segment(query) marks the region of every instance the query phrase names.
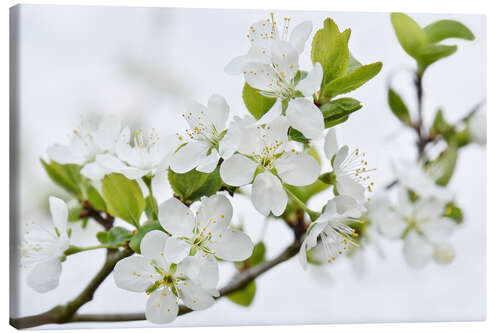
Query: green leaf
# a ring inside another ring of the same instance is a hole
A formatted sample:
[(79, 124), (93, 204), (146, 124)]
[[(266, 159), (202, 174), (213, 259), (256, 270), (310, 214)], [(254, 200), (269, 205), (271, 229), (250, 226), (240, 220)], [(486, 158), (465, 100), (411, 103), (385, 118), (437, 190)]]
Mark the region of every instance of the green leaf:
[(418, 63), (419, 69), (420, 74), (429, 66), (435, 62), (441, 59), (449, 56), (456, 52), (458, 46), (454, 45), (430, 44), (421, 48), (417, 53), (416, 58)]
[(448, 203), (445, 210), (444, 216), (452, 219), (458, 224), (462, 223), (463, 221), (463, 214), (462, 210), (453, 203)]
[(406, 15), (402, 13), (391, 13), (391, 21), (396, 34), (398, 40), (405, 52), (414, 58), (416, 58), (418, 52), (423, 46), (427, 45), (427, 36), (425, 32), (421, 28), (413, 19)]
[(131, 180), (120, 174), (113, 173), (115, 174), (106, 175), (102, 182), (102, 192), (108, 211), (108, 213), (125, 221), (128, 222), (137, 227), (139, 226), (139, 219), (145, 207), (145, 200), (141, 189), (135, 180)]
[(146, 201), (145, 212), (148, 219), (153, 220), (157, 220), (158, 218), (158, 205), (156, 199), (150, 195), (146, 197)]
[(107, 208), (104, 200), (96, 188), (89, 183), (85, 183), (85, 190), (87, 199), (95, 210), (102, 211), (106, 211)]
[(97, 233), (96, 237), (99, 242), (104, 245), (108, 247), (116, 248), (120, 246), (125, 246), (127, 241), (131, 239), (133, 235), (130, 231), (122, 227), (113, 227), (108, 231), (102, 231)]
[(449, 182), (454, 172), (458, 156), (457, 148), (453, 146), (449, 146), (445, 151), (440, 154), (436, 160), (432, 162), (429, 171), (431, 175), (435, 180), (436, 184), (443, 186), (446, 186)]
[(79, 202), (76, 204), (68, 204), (68, 209), (69, 207), (68, 214), (68, 222), (76, 222), (81, 220), (80, 214), (81, 214), (83, 210), (82, 206)]
[(442, 109), (440, 109), (436, 112), (430, 131), (433, 135), (441, 135), (446, 136), (452, 132), (453, 132), (453, 126), (451, 125), (445, 120)]
[(428, 43), (437, 43), (443, 40), (450, 38), (457, 38), (471, 41), (475, 39), (474, 35), (466, 26), (461, 23), (457, 21), (451, 20), (440, 20), (426, 26), (423, 29), (427, 37)]
[(164, 231), (164, 229), (163, 229), (158, 221), (152, 221), (142, 225), (139, 229), (138, 227), (137, 233), (134, 234), (130, 240), (129, 245), (130, 248), (135, 252), (139, 254), (141, 253), (140, 248), (140, 244), (144, 236), (149, 232), (153, 230), (157, 230)]
[(338, 95), (347, 93), (356, 89), (360, 87), (379, 73), (382, 67), (382, 63), (380, 62), (370, 64), (361, 66), (354, 70), (350, 73), (343, 76), (332, 81), (325, 87), (324, 92), (324, 96), (332, 98)]
[(228, 295), (227, 294), (228, 299), (237, 304), (243, 306), (247, 307), (251, 305), (255, 296), (256, 292), (256, 284), (254, 279), (252, 282), (251, 282), (242, 289), (234, 292)]
[(40, 160), (46, 171), (50, 179), (56, 184), (63, 188), (71, 194), (77, 196), (75, 197), (81, 198), (82, 194), (81, 184), (82, 178), (80, 174), (80, 166), (73, 164), (67, 164), (63, 165), (58, 163), (54, 161), (47, 162), (42, 159)]
[(325, 122), (325, 127), (328, 128), (333, 126), (337, 124), (339, 120), (345, 121), (350, 114), (362, 108), (362, 106), (358, 100), (352, 98), (344, 97), (346, 98), (341, 98), (331, 101), (324, 105), (320, 107), (321, 112), (322, 111)]
[(304, 136), (301, 132), (293, 128), (290, 128), (288, 135), (289, 140), (290, 140), (302, 143), (309, 143), (310, 140)]
[(363, 66), (362, 65), (351, 53), (349, 53), (349, 57), (347, 73), (349, 73), (358, 68), (359, 67)]
[(391, 87), (388, 92), (388, 101), (390, 108), (392, 112), (400, 121), (406, 125), (411, 126), (411, 119), (409, 111), (406, 105), (400, 95), (395, 92)]
[(335, 22), (330, 18), (326, 18), (323, 23), (323, 28), (318, 30), (315, 34), (312, 41), (311, 56), (311, 61), (314, 63), (319, 62), (323, 66), (327, 61), (330, 49), (335, 39), (340, 33), (339, 29)]
[(181, 198), (185, 202), (190, 202), (198, 200), (203, 196), (209, 196), (214, 194), (223, 186), (219, 173), (219, 166), (211, 173), (205, 173), (197, 171), (195, 169), (183, 174), (176, 173), (169, 169), (168, 179), (173, 189)]
[(260, 94), (258, 90), (245, 83), (243, 90), (243, 100), (245, 105), (252, 116), (258, 120), (268, 111), (269, 111), (276, 101), (276, 98), (272, 98), (266, 97)]
[(258, 242), (254, 247), (251, 257), (248, 259), (251, 266), (255, 266), (260, 264), (264, 262), (265, 260), (266, 248), (264, 243), (262, 242)]

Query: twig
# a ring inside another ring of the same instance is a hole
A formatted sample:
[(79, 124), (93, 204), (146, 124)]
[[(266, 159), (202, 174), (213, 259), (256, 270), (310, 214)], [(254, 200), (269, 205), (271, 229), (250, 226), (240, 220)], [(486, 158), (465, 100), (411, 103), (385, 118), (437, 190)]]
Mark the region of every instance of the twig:
[(105, 217), (102, 216), (100, 211), (96, 210), (88, 201), (84, 201), (82, 204), (82, 211), (80, 214), (80, 218), (92, 218), (105, 228), (106, 231), (110, 230), (113, 226), (114, 222), (114, 217), (105, 212), (104, 211)]
[[(64, 306), (59, 306), (47, 312), (34, 316), (15, 319), (11, 319), (11, 324), (17, 328), (27, 328), (52, 323), (81, 322), (105, 322), (134, 321), (145, 320), (145, 313), (116, 314), (75, 314), (77, 309), (84, 304), (92, 299), (93, 293), (98, 286), (111, 271), (117, 261), (131, 254), (131, 249), (126, 253), (121, 252), (120, 258), (110, 263), (108, 258), (105, 265), (87, 288), (73, 301)], [(297, 239), (279, 255), (273, 259), (256, 266), (250, 268), (236, 275), (226, 286), (221, 289), (219, 298), (226, 296), (231, 293), (242, 289), (255, 279), (272, 268), (288, 260), (296, 255), (299, 251), (301, 242)], [(109, 270), (104, 277), (97, 284), (92, 282), (99, 276), (106, 266)], [(185, 306), (180, 306), (178, 315), (182, 315), (193, 311)], [(90, 298), (84, 295), (91, 285), (95, 287), (90, 294)], [(60, 310), (66, 307), (71, 307), (72, 312)], [(61, 311), (64, 315), (59, 315)], [(112, 264), (111, 268), (107, 267)], [(83, 303), (81, 298), (84, 299)]]
[(10, 318), (10, 324), (18, 329), (28, 328), (51, 323), (62, 323), (69, 322), (81, 306), (92, 300), (94, 294), (97, 289), (111, 272), (118, 261), (133, 254), (132, 250), (128, 248), (120, 251), (108, 248), (105, 263), (96, 275), (87, 286), (76, 298), (65, 305), (59, 305), (46, 312), (37, 315), (18, 318)]

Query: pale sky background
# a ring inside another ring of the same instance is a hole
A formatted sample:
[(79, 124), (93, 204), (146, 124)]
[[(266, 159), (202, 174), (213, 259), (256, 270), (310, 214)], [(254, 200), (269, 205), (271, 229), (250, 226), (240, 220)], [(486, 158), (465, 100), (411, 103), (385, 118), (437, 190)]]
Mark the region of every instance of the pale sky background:
[[(63, 195), (62, 191), (51, 185), (39, 162), (49, 144), (65, 141), (85, 113), (115, 113), (134, 126), (154, 126), (161, 133), (170, 133), (186, 127), (181, 117), (186, 99), (191, 98), (205, 104), (212, 92), (226, 97), (233, 113), (242, 115), (246, 112), (241, 96), (243, 77), (226, 75), (222, 69), (234, 57), (247, 51), (249, 44), (245, 36), (250, 25), (267, 15), (269, 11), (243, 10), (44, 6), (22, 6), (20, 28), (20, 120), (21, 202), (22, 222), (46, 218), (45, 211), (47, 194)], [(479, 320), (485, 318), (486, 224), (486, 150), (475, 144), (462, 150), (456, 172), (450, 186), (460, 207), (465, 211), (465, 221), (450, 238), (456, 249), (456, 260), (450, 266), (442, 267), (433, 263), (419, 271), (409, 268), (402, 257), (402, 242), (381, 240), (386, 258), (380, 258), (373, 248), (368, 248), (364, 255), (364, 275), (356, 274), (350, 261), (343, 259), (324, 270), (303, 271), (295, 257), (258, 278), (256, 299), (248, 309), (222, 299), (209, 309), (179, 317), (172, 325), (176, 326), (367, 322)], [(367, 153), (370, 165), (376, 168), (376, 191), (392, 180), (389, 161), (401, 158), (414, 159), (413, 133), (404, 129), (389, 111), (386, 101), (388, 77), (398, 69), (414, 66), (413, 61), (398, 45), (387, 13), (275, 11), (279, 18), (292, 17), (291, 27), (305, 20), (312, 20), (315, 32), (326, 17), (332, 17), (342, 29), (351, 28), (350, 50), (363, 63), (382, 61), (384, 66), (380, 74), (363, 87), (348, 95), (359, 99), (365, 107), (351, 116), (348, 122), (337, 127), (339, 140)], [(411, 14), (423, 26), (439, 19), (456, 19), (466, 24), (476, 36), (475, 42), (456, 41), (460, 48), (456, 54), (430, 67), (424, 80), (426, 121), (431, 122), (434, 111), (441, 107), (449, 120), (458, 119), (486, 96), (486, 23), (484, 15), (460, 15)], [(64, 264), (60, 287), (46, 294), (37, 294), (25, 284), (25, 274), (21, 276), (17, 315), (36, 314), (71, 299), (80, 292), (102, 264), (105, 250), (71, 256)], [(109, 277), (97, 292), (93, 301), (81, 308), (81, 313), (122, 313), (144, 311), (146, 295), (118, 289)], [(273, 257), (292, 241), (293, 235), (282, 222), (270, 219), (265, 237), (269, 257)], [(253, 241), (259, 241), (264, 220), (246, 199), (238, 198), (233, 203)], [(394, 83), (410, 105), (416, 104), (407, 73), (399, 72)], [(95, 244), (92, 235), (98, 228), (93, 224), (85, 230), (74, 229), (75, 244)], [(311, 69), (309, 57), (311, 37), (301, 58), (302, 69)], [(228, 264), (222, 267), (221, 286), (232, 276), (233, 268)], [(313, 205), (323, 205), (330, 196), (326, 193), (313, 200)], [(146, 322), (118, 324), (122, 326), (152, 326)], [(67, 327), (96, 327), (89, 323), (77, 323)], [(115, 322), (97, 326), (116, 327)]]

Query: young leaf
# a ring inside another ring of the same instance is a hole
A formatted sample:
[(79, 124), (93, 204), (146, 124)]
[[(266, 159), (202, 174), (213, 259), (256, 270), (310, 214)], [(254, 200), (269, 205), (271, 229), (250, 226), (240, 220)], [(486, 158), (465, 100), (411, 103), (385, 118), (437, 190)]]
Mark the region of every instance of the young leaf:
[(442, 135), (446, 137), (453, 132), (453, 126), (446, 121), (444, 117), (443, 112), (440, 108), (436, 113), (431, 127), (430, 132), (434, 135)]
[(395, 92), (391, 87), (388, 92), (388, 101), (390, 108), (392, 112), (400, 121), (406, 125), (411, 126), (411, 119), (409, 111), (406, 105), (400, 95)]
[(347, 98), (341, 98), (331, 101), (325, 105), (321, 106), (320, 110), (322, 111), (325, 122), (325, 127), (327, 128), (331, 127), (335, 124), (340, 120), (343, 119), (347, 120), (348, 115), (362, 108), (360, 102), (355, 99), (345, 97)]
[(356, 89), (360, 87), (379, 73), (382, 67), (382, 63), (380, 62), (365, 65), (357, 68), (350, 73), (346, 75), (329, 82), (322, 93), (322, 95), (327, 97), (332, 98), (338, 95), (347, 93)]
[(109, 247), (116, 248), (120, 246), (125, 246), (127, 241), (131, 239), (133, 235), (130, 231), (122, 227), (114, 227), (107, 231), (102, 231), (97, 233), (96, 238), (100, 243)]
[(427, 43), (427, 38), (426, 34), (416, 22), (411, 18), (403, 13), (391, 13), (391, 21), (396, 34), (398, 40), (405, 52), (414, 58), (416, 58), (417, 54), (421, 47), (425, 46)]
[(145, 212), (148, 219), (153, 220), (157, 220), (158, 218), (158, 207), (156, 199), (150, 195), (146, 197), (146, 201)]
[(327, 62), (328, 57), (330, 48), (333, 43), (335, 38), (340, 34), (339, 28), (331, 18), (326, 18), (323, 23), (323, 28), (318, 30), (315, 34), (312, 41), (311, 58), (312, 63), (318, 62), (324, 66)]
[(430, 44), (422, 47), (417, 53), (416, 58), (418, 63), (419, 69), (420, 74), (429, 66), (435, 62), (441, 59), (449, 56), (456, 52), (458, 46), (454, 45)]
[(135, 180), (131, 180), (120, 174), (113, 173), (115, 174), (106, 175), (102, 182), (102, 189), (103, 197), (109, 213), (113, 216), (117, 217), (137, 227), (139, 226), (139, 220), (141, 215), (144, 210), (146, 204), (141, 189)]
[(203, 196), (209, 196), (214, 194), (222, 187), (222, 181), (219, 174), (219, 166), (211, 173), (205, 173), (197, 171), (195, 169), (183, 174), (176, 173), (169, 169), (168, 178), (173, 190), (186, 202), (191, 202), (199, 199)]
[(106, 204), (104, 200), (95, 187), (90, 184), (91, 183), (86, 183), (85, 186), (85, 190), (87, 199), (95, 210), (102, 211), (106, 211)]
[(251, 282), (242, 289), (234, 292), (228, 295), (228, 299), (237, 304), (243, 306), (247, 307), (251, 305), (255, 296), (256, 292), (256, 284), (254, 279), (252, 282)]
[(159, 222), (157, 221), (152, 221), (143, 225), (138, 229), (136, 234), (134, 234), (130, 240), (129, 245), (130, 248), (135, 252), (139, 254), (141, 253), (140, 248), (140, 244), (142, 240), (142, 239), (149, 231), (156, 230), (164, 231)]
[(303, 143), (309, 143), (310, 140), (304, 136), (301, 132), (293, 128), (290, 128), (288, 135), (289, 140), (298, 142)]
[(47, 162), (42, 159), (40, 160), (48, 175), (51, 180), (56, 184), (60, 186), (73, 195), (77, 197), (81, 198), (82, 194), (81, 184), (82, 178), (80, 174), (80, 166), (73, 164), (67, 164), (63, 165), (58, 163), (54, 161)]
[(258, 120), (273, 106), (276, 101), (276, 98), (272, 98), (266, 97), (260, 94), (258, 90), (245, 83), (243, 90), (243, 100), (245, 105), (252, 116)]
[(453, 146), (449, 146), (435, 161), (433, 161), (431, 166), (429, 170), (431, 175), (435, 180), (436, 184), (443, 186), (446, 186), (449, 182), (454, 172), (458, 156), (457, 148)]
[(349, 58), (348, 65), (347, 74), (351, 72), (359, 67), (363, 66), (362, 65), (350, 52), (349, 54)]
[(466, 26), (461, 23), (457, 21), (451, 20), (441, 20), (432, 23), (423, 28), (426, 35), (429, 43), (437, 43), (449, 38), (457, 38), (471, 41), (475, 39), (473, 34)]

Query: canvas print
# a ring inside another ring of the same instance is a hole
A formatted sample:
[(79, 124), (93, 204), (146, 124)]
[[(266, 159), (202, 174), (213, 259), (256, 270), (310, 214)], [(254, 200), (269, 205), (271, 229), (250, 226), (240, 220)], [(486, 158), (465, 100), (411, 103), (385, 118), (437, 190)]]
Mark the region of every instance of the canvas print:
[(15, 328), (58, 328), (252, 325), (481, 320), (485, 319), (486, 150), (486, 16), (465, 14), (326, 12), (303, 11), (22, 5), (11, 8), (11, 111), (10, 322)]

